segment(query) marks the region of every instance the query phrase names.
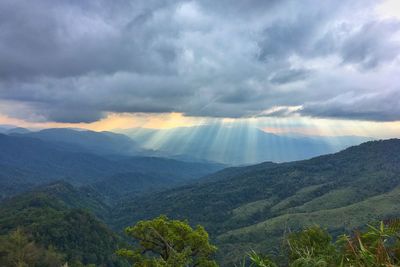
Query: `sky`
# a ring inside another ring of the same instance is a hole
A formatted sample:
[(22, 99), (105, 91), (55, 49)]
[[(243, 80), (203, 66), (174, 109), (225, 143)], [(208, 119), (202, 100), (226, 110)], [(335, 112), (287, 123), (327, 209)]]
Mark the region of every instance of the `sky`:
[(163, 128), (190, 126), (212, 123), (243, 123), (276, 133), (294, 132), (313, 135), (356, 135), (380, 137), (400, 137), (400, 0), (360, 0), (346, 1), (324, 0), (247, 0), (229, 1), (125, 0), (115, 1), (41, 0), (37, 1), (3, 0), (0, 5), (0, 124), (11, 124), (26, 127), (80, 127), (95, 130), (107, 130), (136, 127)]

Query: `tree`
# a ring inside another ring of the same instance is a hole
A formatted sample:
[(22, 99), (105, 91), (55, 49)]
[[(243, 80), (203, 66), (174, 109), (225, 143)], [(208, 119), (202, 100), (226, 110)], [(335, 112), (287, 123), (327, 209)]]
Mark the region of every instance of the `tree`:
[(34, 266), (49, 267), (62, 266), (64, 256), (56, 252), (51, 247), (47, 250), (42, 247), (37, 245), (27, 237), (25, 233), (18, 227), (16, 230), (7, 235), (0, 237), (0, 266), (9, 266), (21, 267)]
[(125, 229), (126, 234), (137, 240), (137, 246), (134, 250), (122, 249), (118, 250), (117, 254), (126, 258), (132, 261), (134, 267), (172, 266), (170, 267), (189, 266), (212, 267), (217, 266), (216, 262), (211, 258), (216, 251), (216, 247), (210, 244), (208, 234), (203, 227), (198, 225), (193, 229), (186, 221), (172, 220), (165, 216), (160, 216), (152, 220), (141, 221), (134, 225)]
[(305, 229), (299, 232), (291, 233), (287, 238), (287, 242), (289, 251), (289, 255), (288, 255), (290, 266), (296, 267), (305, 266), (317, 266), (321, 267), (326, 266), (337, 266), (336, 264), (338, 257), (336, 249), (332, 241), (332, 237), (326, 230), (321, 228), (318, 226), (314, 226)]

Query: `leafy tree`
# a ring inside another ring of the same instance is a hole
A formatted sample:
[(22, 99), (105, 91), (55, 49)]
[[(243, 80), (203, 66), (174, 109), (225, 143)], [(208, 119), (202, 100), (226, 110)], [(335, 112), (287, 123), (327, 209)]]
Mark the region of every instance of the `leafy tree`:
[(26, 236), (20, 228), (19, 228), (9, 234), (5, 236), (1, 236), (0, 241), (0, 266), (21, 267), (35, 266), (46, 267), (57, 267), (62, 265), (64, 261), (64, 256), (56, 252), (55, 252), (53, 248), (45, 249), (37, 245)]
[(134, 250), (122, 249), (118, 250), (117, 254), (126, 258), (132, 261), (135, 267), (169, 266), (173, 267), (184, 266), (191, 266), (212, 267), (217, 266), (216, 262), (211, 259), (217, 248), (210, 244), (208, 234), (202, 226), (198, 226), (194, 229), (185, 221), (171, 220), (164, 216), (160, 216), (152, 220), (140, 221), (135, 225), (125, 229), (126, 234), (132, 237), (138, 241), (138, 245)]
[(317, 267), (336, 266), (338, 255), (335, 247), (332, 242), (332, 238), (328, 232), (318, 226), (313, 226), (296, 233), (291, 233), (287, 238), (287, 242), (289, 251), (288, 256), (290, 266), (297, 267), (305, 266), (309, 267), (313, 266)]

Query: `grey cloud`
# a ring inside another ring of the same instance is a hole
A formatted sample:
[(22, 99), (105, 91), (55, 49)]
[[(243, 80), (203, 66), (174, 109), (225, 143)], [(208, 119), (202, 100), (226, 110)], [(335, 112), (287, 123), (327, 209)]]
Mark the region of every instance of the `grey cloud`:
[(327, 42), (325, 38), (331, 37), (336, 30), (334, 25), (336, 20), (340, 21), (346, 17), (351, 15), (351, 11), (361, 8), (366, 8), (370, 5), (370, 1), (355, 1), (349, 2), (345, 5), (338, 5), (336, 1), (324, 1), (317, 4), (313, 1), (304, 0), (306, 1), (287, 1), (287, 5), (280, 5), (275, 14), (276, 18), (266, 26), (262, 32), (262, 38), (259, 44), (261, 50), (259, 56), (260, 60), (270, 61), (273, 60), (286, 60), (288, 56), (295, 54), (305, 57), (313, 57), (324, 56), (327, 54), (337, 52), (333, 49), (336, 45), (337, 40), (331, 39)]
[(234, 5), (231, 0), (221, 0), (217, 1), (209, 0), (203, 0), (198, 2), (202, 7), (208, 10), (209, 12), (214, 13), (218, 16), (222, 14), (231, 18), (236, 17), (240, 19), (244, 17), (248, 18), (251, 16), (259, 16), (263, 14), (266, 10), (270, 13), (279, 8), (279, 5), (284, 5), (290, 1), (284, 0), (236, 0)]
[(400, 21), (390, 20), (389, 21), (375, 22), (367, 23), (359, 30), (350, 36), (343, 44), (340, 52), (344, 62), (347, 63), (357, 63), (366, 68), (373, 68), (381, 63), (393, 60), (395, 58), (400, 54), (400, 47), (398, 43), (392, 39), (392, 35), (400, 31)]
[[(1, 26), (0, 37), (0, 56), (2, 60), (0, 64), (0, 77), (6, 78), (10, 77), (15, 78), (38, 75), (64, 77), (84, 75), (91, 72), (108, 73), (114, 73), (120, 71), (131, 71), (141, 73), (162, 73), (168, 71), (175, 58), (175, 54), (173, 42), (174, 34), (172, 29), (167, 32), (161, 32), (156, 29), (159, 25), (153, 25), (150, 16), (147, 22), (137, 23), (142, 17), (140, 9), (130, 6), (125, 2), (127, 10), (122, 12), (121, 7), (114, 7), (116, 13), (106, 11), (109, 6), (105, 1), (100, 1), (98, 6), (91, 5), (84, 1), (65, 2), (61, 1), (46, 1), (35, 3), (31, 3), (24, 1), (2, 1), (0, 9)], [(127, 16), (132, 16), (133, 24), (128, 20)]]
[(184, 112), (182, 106), (192, 95), (193, 90), (189, 90), (189, 85), (173, 76), (150, 76), (127, 73), (119, 73), (107, 76), (101, 75), (90, 75), (79, 78), (74, 77), (68, 78), (54, 78), (40, 79), (23, 83), (11, 81), (0, 83), (0, 88), (7, 88), (7, 90), (0, 90), (0, 98), (9, 101), (16, 101), (25, 103), (27, 107), (25, 113), (21, 113), (16, 117), (23, 118), (27, 113), (34, 114), (33, 118), (47, 118), (52, 121), (65, 122), (79, 122), (79, 114), (82, 113), (81, 122), (95, 121), (105, 116), (107, 112), (129, 112), (133, 113), (138, 112), (160, 113), (165, 112)]
[(303, 115), (307, 115), (316, 117), (337, 118), (341, 118), (361, 120), (386, 121), (395, 121), (400, 120), (400, 90), (393, 91), (382, 93), (372, 93), (359, 96), (355, 96), (351, 94), (342, 95), (324, 102), (316, 103), (310, 103), (305, 105), (300, 112)]
[(286, 70), (280, 71), (272, 75), (270, 79), (270, 82), (276, 84), (283, 84), (297, 81), (306, 79), (311, 73), (311, 71), (306, 69), (290, 69)]
[(51, 121), (63, 122), (68, 123), (72, 123), (91, 122), (99, 120), (105, 116), (101, 113), (103, 112), (92, 109), (87, 109), (81, 106), (73, 108), (69, 107), (65, 108), (61, 108), (59, 107), (55, 108), (51, 106), (46, 106), (39, 109), (34, 110), (39, 114), (36, 115), (42, 116), (46, 118)]
[[(87, 122), (99, 120), (109, 112), (180, 112), (191, 116), (234, 117), (260, 116), (264, 111), (276, 107), (304, 106), (300, 113), (305, 115), (382, 120), (397, 120), (400, 112), (397, 108), (388, 109), (377, 104), (387, 99), (377, 97), (374, 105), (365, 95), (388, 95), (399, 90), (396, 86), (386, 86), (387, 80), (398, 86), (399, 80), (393, 78), (400, 65), (397, 59), (399, 51), (399, 21), (382, 19), (370, 15), (378, 1), (366, 0), (348, 1), (339, 5), (333, 0), (322, 1), (317, 4), (313, 0), (258, 1), (193, 1), (179, 0), (91, 1), (44, 0), (40, 1), (6, 0), (0, 2), (0, 104), (8, 106), (0, 110), (2, 114), (37, 121)], [(342, 98), (335, 97), (350, 93), (358, 100), (350, 105)], [(288, 116), (292, 109), (276, 111), (272, 116)], [(18, 103), (19, 111), (6, 103)], [(356, 10), (359, 16), (352, 16)], [(365, 109), (364, 104), (371, 108)]]

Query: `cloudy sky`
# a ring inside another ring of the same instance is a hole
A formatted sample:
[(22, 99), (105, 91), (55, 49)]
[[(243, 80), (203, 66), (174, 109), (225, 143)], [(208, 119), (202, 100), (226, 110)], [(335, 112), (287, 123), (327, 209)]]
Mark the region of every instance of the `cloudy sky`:
[(342, 129), (344, 134), (360, 134), (361, 129), (369, 129), (372, 135), (400, 135), (400, 1), (358, 0), (348, 1), (326, 0), (243, 0), (233, 1), (123, 0), (119, 1), (47, 0), (38, 1), (2, 0), (0, 4), (0, 124), (17, 124), (23, 126), (78, 126), (100, 130), (105, 129), (143, 126), (156, 128), (193, 125), (207, 121), (252, 121), (271, 131), (279, 132), (281, 128), (313, 133), (316, 127)]

